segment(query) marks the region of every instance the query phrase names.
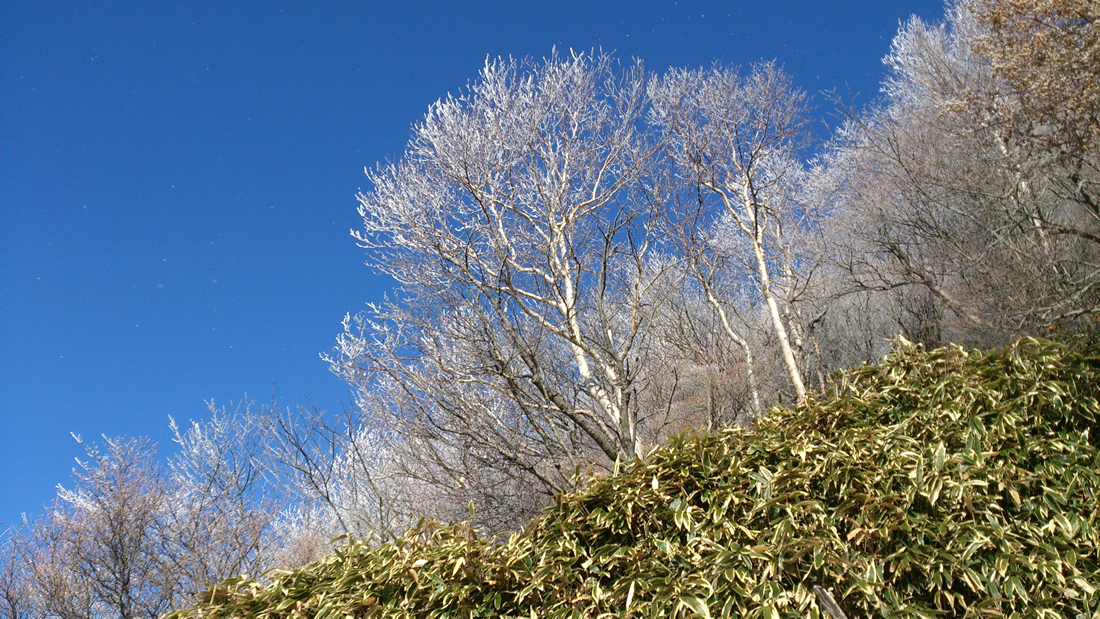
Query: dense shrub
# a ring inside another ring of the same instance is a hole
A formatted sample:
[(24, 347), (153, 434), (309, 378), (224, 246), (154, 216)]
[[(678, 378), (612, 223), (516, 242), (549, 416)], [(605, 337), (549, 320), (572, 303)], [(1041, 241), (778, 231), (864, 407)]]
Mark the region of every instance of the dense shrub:
[(825, 586), (850, 616), (913, 617), (951, 616), (1088, 617), (1100, 612), (1100, 454), (1100, 344), (1065, 345), (1027, 338), (1000, 352), (985, 354), (949, 347), (928, 352), (902, 342), (880, 366), (866, 366), (834, 376), (832, 394), (793, 409), (777, 409), (755, 426), (708, 435), (682, 435), (614, 477), (593, 480), (582, 492), (560, 496), (544, 515), (505, 541), (481, 539), (469, 527), (426, 524), (399, 540), (374, 548), (352, 543), (322, 561), (275, 576), (266, 585), (244, 578), (227, 581), (206, 594), (206, 601), (173, 617), (480, 616), (567, 617), (737, 616), (764, 617), (823, 617), (811, 588)]

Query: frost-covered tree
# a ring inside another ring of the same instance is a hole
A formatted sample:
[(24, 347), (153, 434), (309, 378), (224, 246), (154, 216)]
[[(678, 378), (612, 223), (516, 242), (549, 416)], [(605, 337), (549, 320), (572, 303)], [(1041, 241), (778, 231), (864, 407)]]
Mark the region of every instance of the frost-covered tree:
[(804, 198), (805, 171), (798, 157), (806, 141), (807, 118), (805, 96), (773, 62), (756, 65), (746, 76), (734, 68), (714, 67), (708, 70), (672, 70), (651, 88), (654, 122), (668, 133), (670, 158), (682, 180), (687, 182), (687, 196), (670, 213), (668, 230), (701, 290), (719, 317), (724, 333), (742, 349), (756, 414), (763, 413), (754, 375), (754, 352), (743, 330), (735, 328), (731, 313), (761, 308), (774, 333), (774, 340), (798, 400), (807, 397), (802, 373), (803, 331), (800, 300), (815, 262), (799, 239), (809, 229), (814, 209)]
[(278, 542), (270, 534), (269, 528), (279, 510), (285, 507), (286, 493), (267, 479), (267, 434), (263, 433), (257, 411), (242, 404), (231, 411), (210, 402), (208, 406), (209, 418), (201, 422), (195, 421), (182, 428), (172, 419), (170, 427), (179, 450), (168, 462), (168, 495), (159, 516), (158, 527), (159, 543), (167, 564), (164, 568), (178, 575), (181, 595), (193, 594), (228, 577), (242, 574), (259, 575), (270, 565), (272, 552)]
[(359, 197), (364, 229), (355, 235), (368, 254), (368, 264), (400, 282), (392, 300), (345, 322), (345, 332), (329, 359), (335, 371), (360, 390), (360, 406), (381, 432), (404, 436), (408, 454), (423, 462), (440, 485), (457, 491), (492, 485), (494, 496), (548, 494), (568, 489), (575, 473), (592, 463), (634, 458), (652, 445), (645, 412), (638, 405), (656, 368), (648, 353), (646, 336), (657, 301), (651, 294), (661, 273), (649, 269), (662, 202), (647, 182), (655, 146), (643, 130), (647, 79), (640, 66), (624, 67), (601, 54), (553, 55), (543, 63), (491, 61), (464, 93), (437, 101), (420, 124), (400, 161), (369, 172), (373, 188)]
[(0, 611), (4, 617), (38, 616), (88, 619), (101, 617), (154, 618), (190, 600), (206, 587), (238, 574), (260, 575), (274, 561), (276, 544), (271, 525), (282, 504), (282, 494), (266, 478), (264, 434), (256, 431), (258, 419), (244, 408), (230, 413), (210, 406), (211, 418), (182, 429), (171, 423), (179, 449), (164, 467), (156, 458), (156, 446), (145, 438), (104, 438), (102, 446), (78, 440), (87, 455), (78, 460), (71, 486), (59, 487), (57, 497), (42, 516), (0, 538)]
[[(832, 179), (838, 215), (830, 219), (836, 262), (857, 290), (886, 292), (901, 301), (927, 295), (923, 313), (929, 319), (934, 345), (946, 340), (985, 346), (1000, 343), (1015, 335), (1045, 329), (1088, 329), (1086, 316), (1096, 312), (1100, 281), (1100, 219), (1095, 203), (1096, 149), (1074, 149), (1073, 140), (1086, 138), (1089, 128), (1076, 111), (1096, 103), (1086, 101), (1066, 109), (1065, 124), (1048, 105), (1063, 95), (1040, 95), (1059, 79), (1051, 77), (1024, 96), (1022, 60), (1043, 37), (1025, 44), (1004, 34), (1006, 15), (1020, 10), (1021, 2), (979, 3), (988, 12), (982, 20), (965, 4), (950, 5), (944, 25), (932, 25), (914, 18), (900, 31), (886, 60), (889, 71), (882, 102), (853, 117), (839, 130), (832, 152), (819, 176)], [(1096, 47), (1091, 25), (1060, 32), (1058, 45)], [(1016, 20), (1016, 36), (1058, 24)], [(1096, 90), (1088, 86), (1073, 95), (1088, 99)], [(1028, 5), (1041, 13), (1041, 2)], [(1019, 32), (1020, 21), (1030, 24)]]
[(169, 496), (163, 471), (155, 461), (155, 448), (144, 439), (105, 439), (105, 448), (81, 442), (86, 450), (86, 460), (79, 461), (72, 488), (59, 488), (58, 498), (45, 517), (34, 525), (35, 551), (32, 560), (39, 612), (44, 615), (96, 617), (113, 616), (128, 619), (160, 616), (181, 599), (175, 597), (179, 575), (167, 567), (159, 542), (157, 522)]

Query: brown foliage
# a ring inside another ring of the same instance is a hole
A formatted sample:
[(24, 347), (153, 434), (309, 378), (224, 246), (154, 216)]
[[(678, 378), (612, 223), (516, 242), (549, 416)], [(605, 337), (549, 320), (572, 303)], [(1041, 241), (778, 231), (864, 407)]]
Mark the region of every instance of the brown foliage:
[(1006, 81), (1020, 104), (1018, 115), (1031, 131), (1038, 131), (1042, 125), (1055, 131), (1048, 134), (1052, 146), (1079, 153), (1100, 138), (1100, 4), (1092, 0), (970, 0), (969, 7), (988, 31), (974, 42), (975, 51), (993, 60), (995, 73)]

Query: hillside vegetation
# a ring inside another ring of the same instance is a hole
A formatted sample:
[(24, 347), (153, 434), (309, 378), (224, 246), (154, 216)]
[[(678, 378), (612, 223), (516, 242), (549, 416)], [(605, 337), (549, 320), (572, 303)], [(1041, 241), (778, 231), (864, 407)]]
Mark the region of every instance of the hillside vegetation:
[(614, 476), (593, 480), (580, 492), (560, 496), (544, 515), (506, 540), (481, 539), (470, 527), (425, 525), (380, 548), (351, 543), (323, 560), (294, 571), (275, 573), (266, 585), (244, 578), (229, 580), (205, 594), (204, 602), (168, 617), (655, 617), (659, 616), (822, 617), (812, 587), (828, 588), (849, 617), (927, 617), (942, 616), (1091, 617), (1100, 611), (1099, 454), (1100, 345), (1025, 339), (999, 352), (984, 354), (951, 347), (929, 351), (902, 342), (880, 366), (866, 366), (834, 376), (830, 395), (791, 409), (775, 409), (755, 427), (680, 437)]

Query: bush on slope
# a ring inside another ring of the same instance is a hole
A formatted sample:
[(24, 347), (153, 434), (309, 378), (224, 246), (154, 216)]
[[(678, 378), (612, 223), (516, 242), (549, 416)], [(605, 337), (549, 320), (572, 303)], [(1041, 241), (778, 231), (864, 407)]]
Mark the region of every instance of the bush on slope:
[(790, 410), (776, 409), (753, 428), (679, 437), (620, 475), (593, 481), (584, 491), (559, 497), (546, 514), (504, 542), (478, 538), (470, 528), (426, 525), (378, 549), (352, 543), (320, 562), (275, 576), (267, 586), (244, 578), (227, 581), (206, 594), (206, 601), (172, 617), (478, 617), (655, 617), (660, 616), (821, 617), (811, 587), (824, 585), (851, 617), (1017, 616), (1022, 617), (1090, 617), (1100, 613), (1100, 439), (1100, 344), (1069, 346), (1028, 338), (998, 353), (982, 354), (953, 347), (927, 352), (903, 343), (883, 363), (837, 374), (831, 396)]

